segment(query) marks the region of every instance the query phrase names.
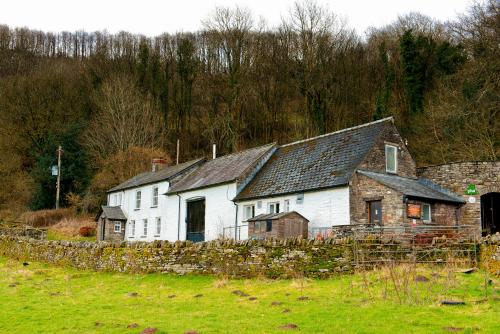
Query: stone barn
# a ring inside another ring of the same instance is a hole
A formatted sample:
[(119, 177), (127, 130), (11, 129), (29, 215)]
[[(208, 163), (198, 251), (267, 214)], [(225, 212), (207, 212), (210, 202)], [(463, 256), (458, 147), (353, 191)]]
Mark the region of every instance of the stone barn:
[(423, 177), (451, 190), (462, 197), (465, 203), (460, 210), (460, 224), (467, 225), (481, 226), (481, 230), (483, 235), (500, 232), (500, 161), (475, 161), (473, 162), (459, 162), (425, 167), (417, 169), (419, 176)]
[(97, 241), (123, 241), (125, 233), (125, 226), (127, 219), (121, 208), (118, 206), (102, 206), (100, 213), (97, 217)]
[(285, 212), (269, 214), (262, 214), (248, 220), (249, 239), (259, 239), (272, 238), (283, 239), (301, 236), (304, 238), (308, 238), (308, 220), (297, 212), (294, 211), (290, 212)]

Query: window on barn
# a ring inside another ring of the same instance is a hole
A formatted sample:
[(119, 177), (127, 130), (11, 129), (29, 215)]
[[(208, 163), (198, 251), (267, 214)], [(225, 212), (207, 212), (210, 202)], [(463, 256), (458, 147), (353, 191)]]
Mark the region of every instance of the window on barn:
[(255, 217), (255, 205), (247, 205), (245, 206), (244, 207), (244, 220), (247, 220), (251, 218)]
[(392, 145), (387, 145), (385, 146), (386, 166), (386, 172), (391, 173), (397, 173), (397, 147)]
[(422, 207), (422, 220), (425, 222), (431, 222), (431, 208), (430, 204), (423, 204)]
[(130, 223), (131, 229), (131, 237), (134, 237), (135, 235), (135, 222), (133, 219)]
[(136, 193), (136, 197), (135, 208), (137, 210), (139, 210), (141, 206), (141, 195), (142, 197), (141, 191), (137, 191)]
[(161, 217), (157, 217), (156, 220), (156, 231), (155, 236), (160, 236), (161, 232)]
[(117, 233), (121, 232), (121, 222), (115, 222), (114, 227), (114, 232), (118, 232)]
[(268, 203), (268, 211), (270, 214), (275, 213), (279, 213), (280, 211), (279, 202)]
[(157, 207), (158, 205), (158, 187), (153, 187), (152, 200), (152, 207)]
[(148, 221), (147, 219), (143, 219), (143, 235), (144, 237), (148, 235)]

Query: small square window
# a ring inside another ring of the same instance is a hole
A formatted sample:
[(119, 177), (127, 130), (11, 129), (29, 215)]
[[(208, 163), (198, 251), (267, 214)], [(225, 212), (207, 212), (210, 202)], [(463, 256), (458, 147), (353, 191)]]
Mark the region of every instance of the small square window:
[(268, 212), (271, 214), (275, 213), (279, 213), (280, 211), (280, 206), (279, 202), (268, 203)]
[(118, 233), (121, 232), (121, 222), (115, 222), (114, 227), (114, 232)]
[(304, 194), (302, 193), (298, 194), (297, 195), (296, 200), (296, 204), (303, 204), (304, 200)]
[(255, 217), (255, 206), (253, 205), (246, 205), (248, 206), (244, 206), (244, 220), (247, 220), (251, 218)]

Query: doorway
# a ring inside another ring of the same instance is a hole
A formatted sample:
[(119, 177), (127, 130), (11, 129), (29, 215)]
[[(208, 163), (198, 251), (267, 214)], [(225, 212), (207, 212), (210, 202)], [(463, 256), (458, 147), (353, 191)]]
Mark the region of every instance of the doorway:
[(494, 234), (500, 231), (500, 192), (492, 192), (481, 196), (481, 221), (482, 233), (483, 235)]
[(186, 216), (187, 232), (186, 239), (195, 242), (201, 242), (205, 240), (205, 198), (187, 201), (187, 212)]
[(382, 211), (381, 200), (375, 200), (377, 201), (372, 201), (368, 202), (369, 216), (369, 221), (370, 225), (382, 225)]

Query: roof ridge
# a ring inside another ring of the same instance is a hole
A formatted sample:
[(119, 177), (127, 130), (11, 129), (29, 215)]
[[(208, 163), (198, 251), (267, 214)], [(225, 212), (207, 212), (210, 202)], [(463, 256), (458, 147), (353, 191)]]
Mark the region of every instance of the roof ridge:
[(272, 142), (267, 144), (253, 147), (247, 148), (243, 150), (239, 151), (237, 151), (224, 155), (217, 157), (214, 159), (210, 159), (206, 162), (208, 162), (223, 158), (238, 154), (239, 154), (252, 150), (262, 148), (268, 146), (272, 146), (276, 145), (276, 142)]
[(391, 116), (385, 118), (367, 123), (365, 123), (355, 126), (339, 130), (325, 134), (309, 138), (304, 139), (289, 143), (281, 145), (281, 147), (285, 147), (317, 139), (344, 132), (350, 131), (353, 130), (372, 125), (388, 121), (390, 120), (390, 121), (394, 122), (394, 118)]

